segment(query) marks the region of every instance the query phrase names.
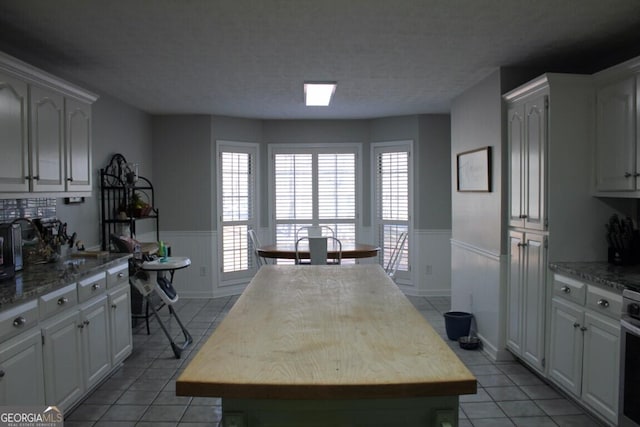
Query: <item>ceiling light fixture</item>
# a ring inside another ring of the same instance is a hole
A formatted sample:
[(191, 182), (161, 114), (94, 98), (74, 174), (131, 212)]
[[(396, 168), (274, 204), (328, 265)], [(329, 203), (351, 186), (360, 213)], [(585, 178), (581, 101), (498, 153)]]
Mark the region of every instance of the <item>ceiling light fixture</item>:
[(328, 106), (335, 91), (337, 84), (336, 82), (304, 82), (305, 104), (307, 106)]

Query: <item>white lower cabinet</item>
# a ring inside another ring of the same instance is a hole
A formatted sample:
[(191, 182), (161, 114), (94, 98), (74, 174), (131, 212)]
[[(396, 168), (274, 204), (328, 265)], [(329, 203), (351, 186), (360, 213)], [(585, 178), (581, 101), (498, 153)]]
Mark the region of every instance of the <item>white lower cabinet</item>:
[(130, 286), (126, 280), (124, 284), (109, 292), (110, 323), (111, 341), (111, 363), (115, 366), (120, 363), (131, 354), (133, 346), (131, 330)]
[(556, 295), (552, 300), (549, 366), (549, 376), (552, 381), (575, 396), (612, 424), (617, 424), (619, 371), (619, 343), (620, 335), (619, 316), (622, 296), (587, 285), (582, 284), (586, 289), (586, 307), (584, 301), (585, 294), (581, 292), (580, 283), (557, 276), (554, 282), (554, 291)]
[(45, 377), (45, 396), (47, 404), (56, 405), (64, 411), (80, 398), (84, 392), (82, 366), (82, 352), (81, 333), (82, 321), (78, 310), (69, 310), (50, 320), (42, 328)]
[(124, 262), (110, 269), (83, 279), (76, 284), (70, 284), (43, 295), (37, 299), (0, 313), (0, 405), (33, 405), (40, 404), (55, 405), (64, 411), (68, 410), (101, 381), (131, 354), (132, 346), (130, 303), (130, 289), (128, 281), (128, 263)]
[(81, 333), (84, 382), (85, 389), (90, 389), (96, 385), (111, 369), (111, 348), (108, 313), (109, 315), (108, 300), (107, 295), (102, 295), (80, 309), (81, 325), (80, 329)]
[(510, 230), (509, 235), (509, 254), (508, 275), (507, 346), (511, 351), (533, 368), (541, 372), (544, 370), (545, 337), (544, 332), (546, 268), (546, 236), (535, 233), (526, 233)]
[(45, 404), (44, 391), (44, 378), (41, 336), (40, 328), (35, 328), (3, 343), (0, 352), (0, 401), (2, 405), (22, 405), (26, 404), (41, 405)]

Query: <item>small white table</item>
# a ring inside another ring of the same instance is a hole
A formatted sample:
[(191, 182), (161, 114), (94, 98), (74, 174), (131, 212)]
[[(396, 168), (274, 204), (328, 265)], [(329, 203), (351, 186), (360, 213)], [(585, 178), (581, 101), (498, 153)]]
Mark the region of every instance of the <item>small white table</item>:
[[(188, 267), (192, 264), (188, 257), (163, 257), (152, 261), (145, 261), (140, 266), (140, 271), (134, 275), (132, 282), (146, 300), (148, 307), (150, 307), (160, 326), (169, 340), (176, 358), (180, 358), (183, 350), (193, 342), (192, 337), (182, 323), (179, 317), (172, 306), (177, 302), (179, 298), (177, 292), (173, 286), (174, 271)], [(156, 293), (168, 307), (170, 314), (174, 316), (184, 335), (184, 342), (179, 345), (176, 343), (159, 316), (156, 309), (149, 299), (152, 292)], [(169, 273), (169, 278), (165, 277), (167, 272)]]

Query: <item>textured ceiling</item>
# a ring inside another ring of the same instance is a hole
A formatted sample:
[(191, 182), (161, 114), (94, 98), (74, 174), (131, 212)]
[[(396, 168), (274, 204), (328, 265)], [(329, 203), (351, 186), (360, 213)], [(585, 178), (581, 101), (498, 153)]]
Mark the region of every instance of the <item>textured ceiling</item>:
[[(640, 0), (187, 0), (1, 0), (0, 5), (0, 50), (79, 84), (113, 96), (152, 114), (212, 114), (254, 118), (369, 118), (410, 114), (448, 112), (453, 98), (501, 66), (532, 66), (547, 71), (574, 71), (591, 72), (640, 54)], [(335, 80), (339, 84), (331, 107), (304, 107), (302, 82), (306, 80)]]

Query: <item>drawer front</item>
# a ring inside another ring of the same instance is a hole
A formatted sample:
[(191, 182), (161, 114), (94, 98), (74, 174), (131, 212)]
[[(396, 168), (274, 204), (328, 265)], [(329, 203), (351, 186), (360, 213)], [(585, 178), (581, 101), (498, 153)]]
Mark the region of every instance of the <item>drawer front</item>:
[(587, 307), (598, 313), (603, 314), (615, 319), (619, 319), (622, 311), (622, 295), (617, 294), (594, 286), (589, 286), (587, 292)]
[(111, 268), (107, 270), (107, 287), (110, 289), (117, 287), (123, 283), (127, 283), (129, 277), (128, 266), (128, 262), (119, 265)]
[(581, 305), (585, 305), (586, 289), (586, 284), (572, 278), (556, 274), (554, 275), (553, 290), (554, 295), (561, 297), (577, 304)]
[(93, 297), (101, 294), (105, 292), (106, 286), (106, 276), (105, 271), (82, 280), (78, 282), (78, 296), (79, 302), (83, 302)]
[(77, 285), (74, 283), (40, 297), (39, 308), (40, 318), (44, 319), (78, 304), (77, 293)]
[(0, 313), (0, 342), (18, 334), (23, 331), (38, 324), (38, 301), (34, 299), (34, 300), (28, 302), (1, 312)]

